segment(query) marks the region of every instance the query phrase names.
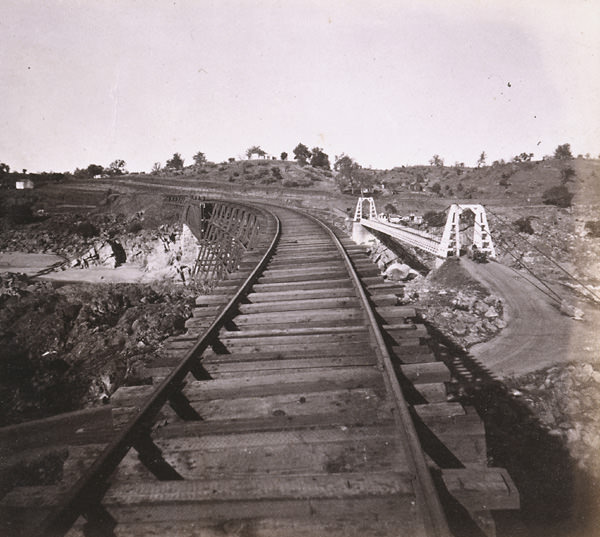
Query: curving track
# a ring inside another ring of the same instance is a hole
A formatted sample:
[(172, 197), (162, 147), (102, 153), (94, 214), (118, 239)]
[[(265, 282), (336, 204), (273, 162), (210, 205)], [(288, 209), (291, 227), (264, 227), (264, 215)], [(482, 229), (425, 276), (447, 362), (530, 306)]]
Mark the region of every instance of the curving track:
[[(60, 484), (44, 487), (17, 487), (0, 502), (6, 532), (18, 535), (78, 535), (85, 530), (89, 535), (250, 536), (363, 536), (376, 535), (439, 536), (451, 535), (429, 468), (444, 469), (444, 459), (453, 461), (443, 476), (448, 490), (459, 489), (457, 500), (476, 514), (490, 508), (514, 507), (514, 491), (507, 474), (486, 469), (485, 440), (480, 420), (457, 403), (447, 403), (445, 382), (450, 380), (447, 368), (435, 359), (426, 343), (426, 329), (414, 322), (414, 310), (396, 305), (398, 287), (383, 280), (362, 249), (337, 236), (313, 218), (285, 208), (271, 208), (276, 217), (271, 221), (273, 251), (267, 252), (271, 237), (242, 260), (239, 272), (217, 285), (212, 295), (200, 297), (186, 335), (168, 340), (163, 357), (151, 369), (154, 385), (120, 388), (111, 399), (112, 433), (94, 443), (72, 442)], [(488, 505), (472, 507), (469, 485), (474, 479), (477, 493)]]

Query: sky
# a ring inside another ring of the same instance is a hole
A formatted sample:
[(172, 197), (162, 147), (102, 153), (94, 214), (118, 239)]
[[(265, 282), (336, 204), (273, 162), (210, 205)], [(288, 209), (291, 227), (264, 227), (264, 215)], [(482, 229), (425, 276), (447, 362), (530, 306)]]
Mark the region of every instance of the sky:
[(198, 150), (214, 163), (244, 155), (247, 148), (256, 144), (272, 155), (291, 154), (298, 143), (321, 148), (333, 159), (345, 153), (365, 167), (381, 168), (426, 163), (436, 153), (448, 164), (474, 165), (483, 150), (489, 163), (527, 151), (539, 159), (568, 142), (574, 154), (600, 154), (600, 2), (579, 0), (418, 0), (0, 0), (0, 161), (19, 171), (65, 171), (125, 159), (129, 171), (149, 171), (155, 162), (163, 163), (178, 151), (189, 165)]

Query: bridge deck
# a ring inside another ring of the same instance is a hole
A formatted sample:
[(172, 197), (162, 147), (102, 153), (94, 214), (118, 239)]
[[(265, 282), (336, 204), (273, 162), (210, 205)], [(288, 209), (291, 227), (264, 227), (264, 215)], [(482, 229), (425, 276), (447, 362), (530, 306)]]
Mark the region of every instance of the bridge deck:
[(381, 232), (414, 246), (418, 247), (433, 254), (438, 255), (440, 254), (439, 250), (441, 241), (432, 236), (420, 231), (409, 227), (386, 223), (378, 220), (362, 219), (359, 223), (367, 228)]

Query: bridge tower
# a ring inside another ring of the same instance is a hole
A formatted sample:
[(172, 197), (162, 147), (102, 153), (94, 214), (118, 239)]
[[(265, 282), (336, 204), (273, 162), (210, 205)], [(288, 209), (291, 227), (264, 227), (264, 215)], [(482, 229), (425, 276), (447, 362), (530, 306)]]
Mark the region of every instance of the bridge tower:
[[(354, 221), (357, 222), (364, 218), (376, 220), (378, 218), (375, 205), (374, 199), (371, 197), (364, 197), (360, 196), (358, 200), (355, 212)], [(363, 210), (363, 202), (367, 201), (369, 205), (369, 208), (366, 216)]]
[[(352, 229), (352, 239), (358, 244), (366, 244), (375, 241), (375, 237), (361, 224), (361, 220), (377, 221), (377, 214), (375, 204), (372, 197), (364, 197), (361, 195), (358, 200), (356, 207)], [(367, 212), (364, 211), (363, 204), (364, 202), (368, 202), (369, 206)]]
[(490, 233), (485, 210), (483, 206), (478, 204), (471, 204), (463, 205), (453, 204), (450, 208), (439, 248), (439, 257), (447, 257), (453, 255), (460, 256), (461, 245), (460, 232), (460, 218), (464, 211), (472, 211), (474, 215), (473, 247), (482, 252), (486, 253), (491, 257), (496, 257), (495, 248)]

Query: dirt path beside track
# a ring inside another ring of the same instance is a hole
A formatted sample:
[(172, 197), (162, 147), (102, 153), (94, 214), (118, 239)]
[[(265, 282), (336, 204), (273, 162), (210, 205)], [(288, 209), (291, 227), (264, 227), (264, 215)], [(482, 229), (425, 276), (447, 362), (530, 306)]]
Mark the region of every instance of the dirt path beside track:
[(554, 365), (575, 361), (580, 362), (597, 362), (600, 349), (600, 311), (590, 306), (582, 308), (586, 313), (582, 321), (577, 321), (560, 313), (555, 301), (543, 292), (541, 285), (530, 280), (520, 273), (506, 266), (496, 262), (477, 264), (468, 259), (462, 258), (461, 263), (468, 272), (504, 301), (507, 326), (498, 336), (491, 340), (471, 347), (470, 352), (474, 358), (500, 378), (513, 375), (519, 375)]

